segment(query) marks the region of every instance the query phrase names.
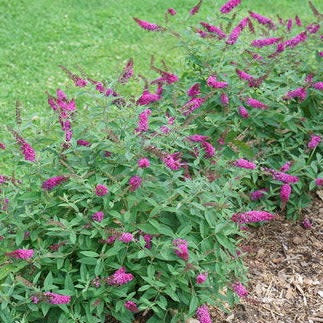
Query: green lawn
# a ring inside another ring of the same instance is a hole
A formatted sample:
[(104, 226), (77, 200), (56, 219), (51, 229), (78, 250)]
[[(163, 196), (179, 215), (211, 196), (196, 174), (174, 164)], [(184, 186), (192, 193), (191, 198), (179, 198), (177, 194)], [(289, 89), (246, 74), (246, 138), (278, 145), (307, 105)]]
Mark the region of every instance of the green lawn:
[[(164, 59), (178, 72), (180, 64), (179, 55), (180, 49), (175, 47), (176, 41), (168, 35), (145, 32), (136, 26), (132, 18), (134, 16), (164, 25), (164, 13), (167, 8), (173, 6), (178, 12), (178, 16), (171, 17), (172, 20), (188, 18), (188, 11), (198, 0), (50, 0), (1, 0), (0, 5), (0, 44), (0, 60), (1, 64), (0, 75), (0, 119), (2, 125), (14, 119), (16, 99), (24, 103), (23, 118), (27, 123), (34, 115), (42, 116), (48, 113), (45, 91), (54, 91), (57, 87), (68, 88), (73, 86), (63, 72), (58, 68), (59, 63), (71, 68), (79, 63), (94, 79), (113, 79), (117, 75), (127, 59), (132, 56), (135, 60), (136, 71), (146, 75), (149, 71), (148, 62), (151, 54)], [(307, 21), (311, 21), (312, 15), (306, 0), (243, 0), (242, 10), (250, 9), (275, 18), (276, 12), (285, 18), (292, 17), (297, 13)], [(200, 13), (191, 18), (193, 24), (218, 10), (225, 0), (205, 0)], [(312, 0), (322, 11), (323, 4), (320, 0)], [(0, 142), (4, 133), (0, 128)]]

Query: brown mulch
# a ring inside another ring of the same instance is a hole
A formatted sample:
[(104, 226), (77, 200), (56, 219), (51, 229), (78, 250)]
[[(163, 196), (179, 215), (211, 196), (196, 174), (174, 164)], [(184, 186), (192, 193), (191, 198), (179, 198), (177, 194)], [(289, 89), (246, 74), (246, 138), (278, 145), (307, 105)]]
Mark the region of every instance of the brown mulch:
[(249, 283), (248, 287), (249, 295), (247, 299), (243, 299), (240, 304), (236, 306), (232, 313), (226, 315), (214, 309), (211, 310), (213, 322), (249, 323), (276, 322), (288, 323), (293, 322), (323, 322), (323, 218), (323, 192), (322, 190), (314, 200), (310, 208), (304, 210), (304, 217), (311, 219), (313, 225), (311, 229), (304, 229), (300, 222), (294, 223), (281, 219), (267, 224), (262, 227), (251, 229), (248, 238), (244, 243), (243, 249), (247, 253), (244, 259), (249, 269)]

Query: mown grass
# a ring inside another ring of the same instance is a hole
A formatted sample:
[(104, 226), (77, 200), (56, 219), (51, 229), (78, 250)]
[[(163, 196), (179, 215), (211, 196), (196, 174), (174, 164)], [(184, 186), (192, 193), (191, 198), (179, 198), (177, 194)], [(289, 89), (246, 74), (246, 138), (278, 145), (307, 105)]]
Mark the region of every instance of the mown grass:
[[(3, 0), (0, 3), (0, 44), (0, 60), (2, 66), (0, 70), (0, 120), (2, 126), (14, 118), (16, 99), (23, 103), (23, 118), (26, 123), (37, 115), (41, 118), (48, 113), (45, 91), (53, 92), (57, 87), (67, 88), (73, 86), (57, 65), (62, 64), (72, 69), (79, 63), (94, 79), (113, 79), (118, 75), (126, 60), (130, 57), (135, 58), (136, 73), (149, 74), (148, 62), (151, 55), (165, 59), (177, 72), (181, 68), (180, 49), (176, 47), (176, 40), (168, 35), (145, 32), (139, 29), (131, 18), (135, 16), (159, 24), (164, 24), (164, 13), (168, 7), (174, 7), (180, 15), (170, 18), (174, 21), (180, 16), (188, 17), (189, 10), (198, 0), (92, 0), (23, 0), (19, 1)], [(298, 14), (307, 21), (311, 21), (312, 14), (305, 0), (244, 0), (241, 9), (245, 10), (249, 9), (273, 17), (278, 13), (285, 18), (293, 17)], [(191, 18), (193, 25), (216, 10), (226, 1), (205, 0), (200, 13)], [(320, 0), (312, 1), (321, 10), (323, 4)], [(9, 138), (3, 139), (6, 131), (0, 131), (0, 142)], [(0, 165), (0, 171), (4, 167)]]

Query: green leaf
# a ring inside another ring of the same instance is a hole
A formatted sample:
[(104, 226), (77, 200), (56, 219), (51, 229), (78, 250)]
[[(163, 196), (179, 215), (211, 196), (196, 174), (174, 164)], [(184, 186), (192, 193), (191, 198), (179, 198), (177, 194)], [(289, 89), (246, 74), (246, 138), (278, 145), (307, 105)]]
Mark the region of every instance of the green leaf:
[(44, 286), (45, 290), (47, 290), (51, 289), (52, 285), (53, 285), (53, 281), (52, 272), (50, 271), (47, 275), (44, 281)]
[(65, 278), (64, 288), (68, 290), (71, 294), (71, 295), (75, 295), (75, 290), (72, 279), (71, 278), (70, 274), (67, 274)]
[(83, 264), (90, 265), (96, 265), (98, 260), (94, 258), (81, 258), (83, 259), (80, 259), (77, 261)]
[(91, 251), (81, 251), (80, 253), (88, 257), (99, 257), (99, 254), (95, 252)]
[(191, 294), (191, 299), (189, 307), (189, 315), (193, 315), (195, 312), (198, 305), (198, 299), (196, 295), (194, 293), (192, 296)]

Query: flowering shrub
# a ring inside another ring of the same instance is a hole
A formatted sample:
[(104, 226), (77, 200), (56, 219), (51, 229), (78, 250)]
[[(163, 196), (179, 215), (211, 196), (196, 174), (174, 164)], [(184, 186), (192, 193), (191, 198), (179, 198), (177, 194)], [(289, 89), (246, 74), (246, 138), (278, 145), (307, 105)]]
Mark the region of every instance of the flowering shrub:
[[(134, 61), (130, 59), (116, 80), (108, 84), (85, 76), (80, 76), (62, 67), (78, 89), (73, 99), (62, 90), (48, 97), (51, 114), (44, 128), (33, 137), (24, 138), (23, 127), (8, 128), (18, 146), (10, 145), (9, 135), (1, 145), (2, 153), (12, 153), (17, 159), (17, 172), (12, 175), (0, 175), (1, 195), (0, 247), (3, 263), (0, 274), (1, 320), (17, 319), (27, 322), (44, 320), (58, 322), (104, 322), (106, 315), (111, 315), (122, 322), (131, 322), (138, 313), (149, 317), (149, 322), (176, 322), (195, 315), (202, 322), (211, 322), (206, 303), (222, 308), (249, 294), (244, 284), (245, 271), (237, 246), (248, 224), (275, 220), (278, 207), (284, 210), (288, 217), (295, 217), (309, 200), (308, 191), (322, 184), (322, 158), (319, 152), (321, 139), (319, 106), (321, 82), (315, 74), (321, 55), (316, 51), (319, 25), (314, 23), (304, 28), (298, 16), (295, 26), (288, 21), (288, 35), (284, 21), (278, 23), (257, 13), (235, 19), (240, 1), (231, 0), (219, 9), (219, 26), (214, 26), (212, 21), (200, 23), (205, 30), (194, 29), (179, 34), (170, 28), (178, 16), (172, 7), (166, 13), (167, 26), (133, 18), (141, 32), (168, 32), (177, 37), (187, 52), (186, 68), (178, 77), (166, 67), (157, 67), (153, 58), (149, 67), (159, 75), (157, 79), (149, 81), (142, 76), (143, 90), (136, 98), (123, 96), (123, 88), (134, 75)], [(202, 4), (201, 0), (189, 12), (190, 16), (197, 15)], [(312, 223), (308, 220), (303, 227), (310, 228)], [(228, 24), (227, 14), (233, 15)]]

